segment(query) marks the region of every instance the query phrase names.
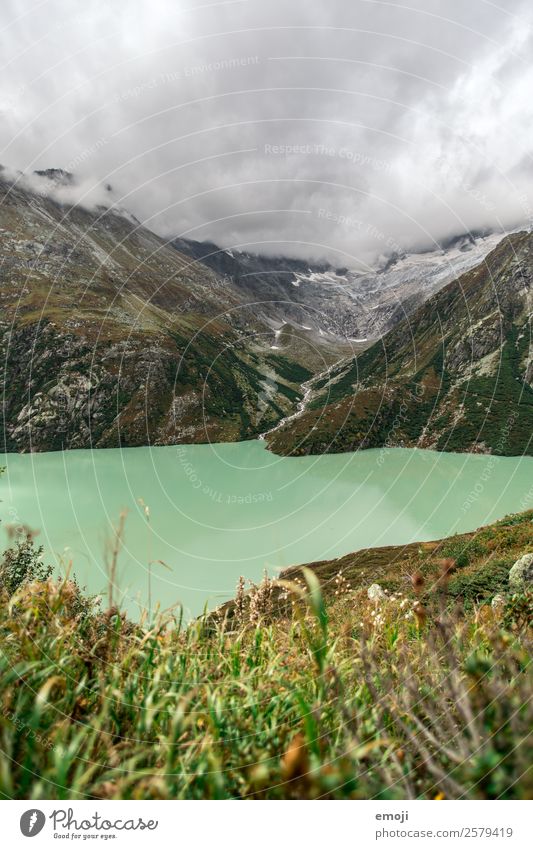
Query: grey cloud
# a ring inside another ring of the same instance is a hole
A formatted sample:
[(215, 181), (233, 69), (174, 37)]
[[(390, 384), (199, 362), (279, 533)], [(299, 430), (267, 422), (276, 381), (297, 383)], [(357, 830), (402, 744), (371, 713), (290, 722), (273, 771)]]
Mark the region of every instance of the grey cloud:
[(509, 0), (503, 9), (483, 0), (412, 0), (408, 3), (355, 0), (204, 2), (160, 0), (85, 4), (77, 0), (51, 0), (28, 11), (25, 2), (3, 3), (0, 15), (0, 47), (4, 65), (0, 79), (0, 162), (28, 172), (37, 168), (62, 167), (79, 174), (78, 200), (100, 202), (98, 183), (112, 182), (119, 202), (163, 235), (213, 239), (228, 247), (240, 245), (269, 252), (330, 259), (343, 264), (375, 261), (377, 256), (410, 246), (427, 247), (457, 232), (529, 224), (532, 197), (531, 138), (533, 68), (531, 14), (525, 1)]

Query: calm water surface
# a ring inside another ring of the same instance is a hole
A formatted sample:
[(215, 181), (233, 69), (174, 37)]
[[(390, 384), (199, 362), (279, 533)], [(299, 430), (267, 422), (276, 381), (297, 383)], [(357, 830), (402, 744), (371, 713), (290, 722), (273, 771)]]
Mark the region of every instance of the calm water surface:
[[(70, 560), (81, 583), (94, 593), (105, 592), (104, 547), (121, 510), (128, 510), (124, 547), (119, 564), (119, 582), (124, 605), (132, 615), (147, 601), (148, 563), (153, 562), (152, 596), (164, 609), (180, 601), (191, 616), (232, 596), (239, 574), (257, 581), (266, 567), (271, 575), (290, 565), (340, 555), (364, 547), (428, 540), (471, 529), (530, 505), (533, 459), (444, 454), (414, 449), (373, 450), (349, 454), (302, 458), (280, 458), (269, 453), (261, 441), (234, 444), (75, 451), (41, 454), (0, 456), (0, 464), (7, 468), (0, 480), (0, 517), (5, 524), (26, 524), (39, 531), (38, 542), (45, 547), (48, 560), (60, 569)], [(143, 504), (149, 507), (148, 519)]]

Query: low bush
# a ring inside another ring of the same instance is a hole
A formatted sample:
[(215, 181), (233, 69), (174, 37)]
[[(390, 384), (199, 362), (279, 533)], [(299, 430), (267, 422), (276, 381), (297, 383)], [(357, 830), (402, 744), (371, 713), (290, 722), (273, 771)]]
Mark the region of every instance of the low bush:
[(508, 579), (509, 571), (513, 563), (513, 559), (506, 559), (490, 560), (482, 567), (474, 571), (463, 574), (459, 574), (451, 580), (448, 586), (448, 594), (454, 598), (460, 598), (467, 603), (477, 603), (490, 600), (498, 593), (509, 589)]
[(44, 548), (36, 546), (30, 535), (17, 539), (12, 547), (8, 548), (4, 553), (2, 562), (0, 564), (0, 587), (4, 588), (9, 595), (13, 595), (23, 583), (33, 581), (44, 581), (52, 575), (52, 567), (45, 565), (42, 560)]

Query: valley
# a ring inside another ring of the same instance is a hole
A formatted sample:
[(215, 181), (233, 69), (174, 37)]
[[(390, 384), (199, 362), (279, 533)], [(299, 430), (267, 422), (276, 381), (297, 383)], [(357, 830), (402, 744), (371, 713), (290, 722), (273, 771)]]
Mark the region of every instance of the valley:
[[(27, 176), (0, 170), (1, 317), (0, 321), (3, 391), (1, 423), (6, 452), (231, 441), (253, 438), (275, 429), (269, 443), (275, 451), (290, 452), (291, 429), (316, 428), (302, 450), (311, 453), (327, 443), (317, 432), (312, 410), (335, 400), (335, 415), (325, 414), (329, 422), (343, 420), (343, 387), (352, 387), (354, 367), (381, 375), (379, 361), (382, 341), (397, 326), (402, 328), (430, 297), (463, 270), (472, 268), (501, 238), (501, 233), (459, 239), (430, 253), (390, 257), (381, 269), (361, 271), (306, 263), (302, 260), (252, 254), (183, 239), (165, 240), (148, 229), (115, 202), (111, 186), (103, 203), (90, 207), (68, 201), (76, 177), (56, 168)], [(380, 444), (385, 425), (380, 407), (377, 430), (361, 446)], [(335, 449), (349, 450), (358, 443), (344, 431), (335, 441)], [(390, 401), (387, 417), (395, 415), (395, 401)], [(362, 418), (372, 413), (379, 391)], [(434, 445), (427, 433), (420, 445)]]
[[(235, 846), (287, 842), (310, 846), (355, 839), (356, 848), (490, 844), (527, 845), (526, 807), (493, 805), (533, 799), (533, 664), (533, 154), (533, 7), (524, 0), (402, 3), (388, 0), (258, 0), (86, 2), (10, 0), (0, 4), (0, 610), (0, 796), (4, 802), (6, 846), (118, 839), (174, 848), (180, 837)], [(307, 801), (302, 819), (285, 806), (254, 834), (257, 806), (218, 807), (200, 822), (190, 801)], [(330, 818), (318, 801), (350, 801)], [(232, 826), (219, 828), (225, 809)]]
[(509, 456), (533, 453), (533, 371), (531, 327), (533, 259), (533, 235), (524, 231), (504, 238), (482, 263), (447, 285), (360, 355), (331, 369), (327, 375), (313, 382), (306, 410), (267, 436), (270, 449), (282, 454), (306, 454), (345, 451), (384, 446), (415, 446), (443, 451), (486, 453)]

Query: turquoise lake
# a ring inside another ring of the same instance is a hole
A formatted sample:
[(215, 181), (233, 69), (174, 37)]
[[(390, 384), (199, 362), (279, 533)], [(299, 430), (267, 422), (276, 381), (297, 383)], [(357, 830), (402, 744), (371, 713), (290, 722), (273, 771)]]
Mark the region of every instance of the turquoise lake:
[(70, 561), (81, 584), (94, 593), (105, 593), (107, 584), (104, 553), (106, 542), (122, 510), (126, 510), (125, 543), (119, 560), (118, 579), (123, 606), (134, 616), (148, 598), (148, 563), (152, 563), (152, 600), (166, 609), (180, 601), (189, 617), (232, 596), (239, 574), (257, 582), (266, 567), (271, 576), (288, 566), (338, 556), (363, 547), (430, 540), (473, 529), (508, 514), (532, 507), (533, 459), (450, 454), (410, 449), (378, 449), (349, 454), (284, 459), (271, 454), (260, 440), (245, 443), (100, 450), (0, 456), (0, 465), (7, 467), (0, 481), (0, 514), (4, 527), (23, 523), (39, 532), (36, 541), (44, 546), (48, 561), (61, 571)]

